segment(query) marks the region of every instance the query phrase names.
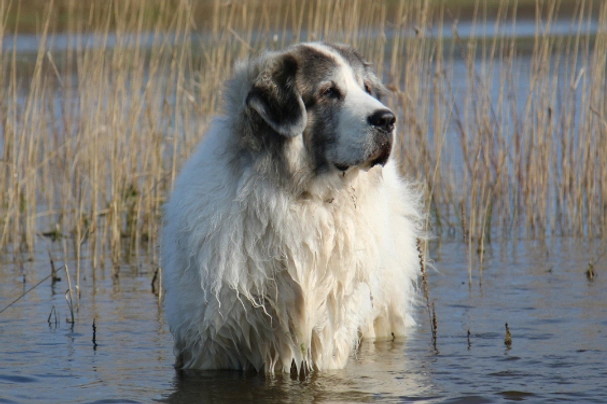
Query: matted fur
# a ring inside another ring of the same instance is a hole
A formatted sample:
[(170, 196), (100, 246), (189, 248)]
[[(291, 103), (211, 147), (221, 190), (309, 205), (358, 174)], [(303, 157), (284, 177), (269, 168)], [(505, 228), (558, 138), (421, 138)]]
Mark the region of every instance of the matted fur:
[[(393, 128), (387, 124), (384, 131), (369, 127), (369, 116), (351, 117), (367, 109), (386, 108), (377, 99), (383, 88), (368, 65), (351, 48), (318, 43), (301, 44), (278, 53), (268, 53), (237, 66), (234, 78), (226, 86), (224, 116), (215, 119), (205, 138), (181, 172), (165, 210), (165, 226), (162, 236), (162, 260), (166, 291), (166, 314), (175, 342), (176, 367), (200, 369), (253, 369), (265, 372), (343, 368), (360, 338), (389, 338), (402, 336), (412, 321), (410, 314), (419, 264), (416, 248), (422, 220), (418, 193), (398, 176), (394, 161), (382, 159), (389, 144), (374, 140)], [(289, 111), (276, 111), (288, 101)]]

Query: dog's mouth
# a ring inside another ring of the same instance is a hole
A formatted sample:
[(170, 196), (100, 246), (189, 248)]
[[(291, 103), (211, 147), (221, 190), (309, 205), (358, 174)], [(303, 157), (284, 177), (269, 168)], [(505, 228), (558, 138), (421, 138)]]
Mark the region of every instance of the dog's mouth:
[(334, 166), (340, 171), (344, 173), (354, 166), (358, 166), (362, 170), (366, 171), (377, 165), (384, 166), (387, 162), (389, 158), (391, 150), (391, 146), (389, 145), (382, 145), (381, 149), (379, 149), (368, 159), (364, 162), (360, 164), (350, 165), (342, 163), (335, 163)]
[(334, 164), (337, 169), (343, 172), (347, 171), (350, 167), (349, 165), (341, 163), (336, 163)]
[(375, 166), (378, 165), (384, 166), (387, 162), (389, 158), (391, 153), (392, 145), (390, 141), (386, 141), (381, 144), (377, 148), (364, 162), (357, 164), (352, 165), (344, 163), (334, 163), (334, 165), (339, 171), (344, 172), (348, 170), (353, 166), (357, 166), (363, 170), (366, 171)]
[(375, 167), (373, 166), (378, 165), (384, 166), (388, 160), (390, 156), (392, 147), (392, 142), (388, 141), (384, 141), (386, 142), (381, 143), (374, 153), (371, 156), (368, 160), (369, 162), (369, 168)]
[(375, 139), (375, 144), (372, 152), (365, 158), (358, 161), (342, 162), (334, 162), (333, 165), (340, 171), (344, 173), (353, 167), (357, 167), (365, 171), (367, 171), (376, 165), (385, 166), (389, 159), (392, 149), (393, 141), (391, 133), (385, 133), (384, 136)]

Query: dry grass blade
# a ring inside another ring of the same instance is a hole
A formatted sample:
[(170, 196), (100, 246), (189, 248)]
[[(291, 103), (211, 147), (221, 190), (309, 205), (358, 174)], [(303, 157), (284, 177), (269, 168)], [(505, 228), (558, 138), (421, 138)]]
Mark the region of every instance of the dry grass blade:
[(75, 307), (74, 309), (75, 304), (74, 297), (70, 275), (69, 270), (67, 265), (64, 265), (64, 267), (68, 284), (68, 288), (65, 293), (65, 298), (69, 308), (70, 316), (67, 320), (70, 324), (75, 324), (75, 314), (74, 316)]
[[(82, 257), (90, 257), (93, 271), (109, 259), (114, 267), (143, 253), (157, 266), (158, 231), (161, 225), (162, 205), (176, 175), (220, 107), (220, 84), (228, 77), (236, 60), (264, 48), (277, 49), (299, 40), (331, 40), (352, 43), (373, 63), (392, 91), (385, 100), (399, 115), (399, 140), (395, 153), (403, 172), (423, 185), (434, 231), (459, 231), (468, 248), (470, 284), (473, 266), (482, 268), (485, 246), (496, 236), (526, 235), (540, 238), (555, 234), (591, 237), (607, 235), (607, 99), (605, 95), (607, 57), (607, 32), (591, 28), (607, 26), (607, 3), (578, 2), (570, 20), (563, 21), (559, 1), (537, 3), (534, 37), (522, 40), (510, 34), (527, 21), (518, 17), (515, 3), (501, 0), (490, 7), (488, 2), (476, 1), (466, 37), (448, 5), (431, 1), (344, 1), (228, 2), (202, 3), (182, 1), (171, 6), (165, 1), (88, 2), (48, 2), (37, 31), (38, 51), (26, 63), (18, 51), (19, 33), (6, 23), (21, 7), (21, 1), (0, 0), (0, 82), (4, 96), (0, 100), (0, 249), (33, 255), (38, 233), (71, 240), (70, 256), (75, 256), (75, 289), (80, 287)], [(70, 31), (63, 51), (55, 49), (57, 26)], [(555, 28), (570, 25), (570, 36), (552, 35)]]
[[(9, 308), (14, 304), (16, 303), (26, 295), (33, 290), (50, 278), (54, 275), (53, 274), (49, 274), (33, 286), (28, 289), (15, 299), (12, 301), (0, 311), (0, 314), (7, 310)], [(65, 265), (64, 267), (58, 268), (61, 269), (63, 268), (66, 269)]]
[(511, 348), (512, 344), (512, 338), (511, 333), (507, 322), (505, 325), (506, 334), (504, 342), (508, 349)]
[(436, 312), (435, 305), (433, 301), (432, 306), (432, 342), (435, 353), (435, 354), (439, 354), (439, 351), (437, 347), (437, 338), (438, 326)]

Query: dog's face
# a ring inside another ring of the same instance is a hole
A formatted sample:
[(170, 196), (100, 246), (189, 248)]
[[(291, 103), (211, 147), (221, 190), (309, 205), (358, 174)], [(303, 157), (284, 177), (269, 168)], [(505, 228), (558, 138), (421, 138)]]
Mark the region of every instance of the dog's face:
[(276, 135), (290, 140), (301, 136), (307, 157), (311, 160), (316, 173), (331, 172), (344, 172), (353, 167), (368, 169), (376, 164), (385, 165), (392, 149), (394, 127), (396, 119), (394, 114), (379, 100), (384, 88), (368, 64), (351, 47), (314, 43), (297, 45), (281, 53), (272, 54), (265, 60), (265, 64), (260, 70), (246, 99), (247, 108), (259, 117), (258, 121)]

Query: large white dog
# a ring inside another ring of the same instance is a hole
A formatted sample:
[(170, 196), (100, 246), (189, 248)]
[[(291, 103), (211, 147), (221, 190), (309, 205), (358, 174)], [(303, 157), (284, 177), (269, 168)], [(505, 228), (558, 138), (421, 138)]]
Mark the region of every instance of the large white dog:
[(369, 66), (353, 48), (333, 44), (309, 43), (296, 45), (281, 52), (269, 52), (235, 67), (235, 77), (226, 85), (224, 116), (216, 118), (203, 142), (179, 175), (165, 212), (165, 226), (162, 236), (162, 258), (166, 291), (166, 314), (175, 342), (176, 368), (254, 370), (269, 372), (343, 368), (361, 338), (390, 338), (402, 336), (410, 323), (415, 280), (420, 268), (415, 244), (423, 223), (418, 192), (398, 177), (396, 165), (389, 159), (394, 139), (395, 115), (379, 100), (384, 88)]

